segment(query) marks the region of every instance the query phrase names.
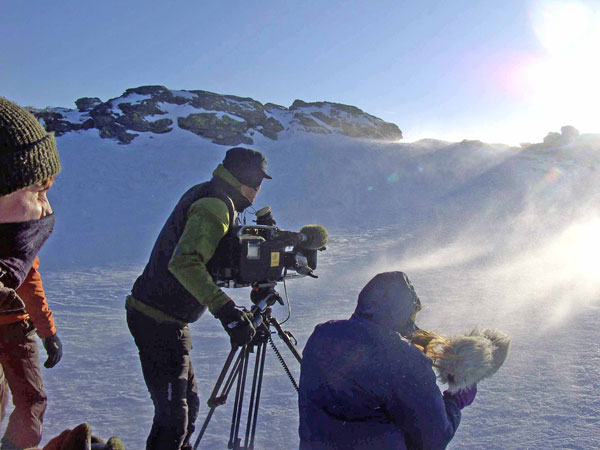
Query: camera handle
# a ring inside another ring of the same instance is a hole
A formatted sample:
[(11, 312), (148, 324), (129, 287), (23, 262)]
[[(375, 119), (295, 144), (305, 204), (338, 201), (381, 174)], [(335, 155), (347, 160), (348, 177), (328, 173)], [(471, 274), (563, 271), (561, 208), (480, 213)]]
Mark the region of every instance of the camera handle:
[[(241, 347), (232, 346), (228, 356), (207, 403), (210, 409), (196, 440), (193, 449), (197, 450), (214, 412), (217, 407), (226, 403), (230, 391), (236, 382), (236, 387), (228, 447), (232, 449), (254, 449), (254, 443), (266, 353), (266, 343), (270, 342), (287, 375), (297, 391), (297, 386), (283, 359), (271, 339), (270, 325), (274, 326), (279, 336), (286, 344), (298, 362), (301, 363), (301, 356), (277, 320), (271, 316), (271, 309), (267, 307), (263, 312), (259, 309), (255, 316), (261, 316), (261, 321), (257, 328), (257, 335), (250, 343)], [(241, 446), (241, 439), (239, 435), (248, 366), (251, 354), (255, 354), (255, 361), (245, 434), (244, 446)], [(254, 304), (253, 310), (259, 306)]]

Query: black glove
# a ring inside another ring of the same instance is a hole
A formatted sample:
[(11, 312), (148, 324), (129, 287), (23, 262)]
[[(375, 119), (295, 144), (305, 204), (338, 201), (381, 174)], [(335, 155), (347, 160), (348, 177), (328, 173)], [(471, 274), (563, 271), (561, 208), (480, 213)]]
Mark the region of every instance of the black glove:
[(252, 314), (245, 310), (237, 309), (235, 303), (231, 300), (215, 312), (214, 316), (220, 320), (225, 330), (229, 334), (232, 347), (233, 346), (242, 346), (249, 343), (256, 333), (255, 327), (252, 323)]
[(61, 360), (62, 356), (62, 344), (56, 333), (53, 335), (42, 339), (43, 344), (48, 356), (48, 357), (44, 364), (45, 368), (52, 368)]
[(15, 291), (15, 290), (5, 287), (0, 281), (0, 314), (8, 314), (21, 313), (25, 311), (25, 304)]

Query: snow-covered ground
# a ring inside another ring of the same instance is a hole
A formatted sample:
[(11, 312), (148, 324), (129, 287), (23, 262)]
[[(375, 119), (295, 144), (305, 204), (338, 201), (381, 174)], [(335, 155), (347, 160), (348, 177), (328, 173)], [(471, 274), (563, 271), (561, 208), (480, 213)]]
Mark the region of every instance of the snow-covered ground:
[[(573, 298), (575, 313), (561, 321), (552, 320), (552, 310), (561, 304), (551, 297), (524, 298), (518, 287), (524, 284), (536, 284), (535, 270), (518, 278), (492, 276), (498, 268), (461, 263), (406, 271), (412, 279), (424, 305), (419, 322), (421, 326), (450, 334), (479, 325), (499, 328), (513, 336), (512, 352), (497, 376), (480, 383), (476, 403), (463, 411), (463, 421), (449, 448), (496, 449), (597, 448), (600, 443), (600, 401), (595, 393), (600, 383), (600, 355), (596, 329), (600, 316), (599, 304), (588, 299)], [(142, 266), (46, 272), (45, 280), (65, 345), (65, 356), (60, 365), (44, 374), (50, 401), (46, 422), (46, 436), (56, 435), (63, 428), (84, 420), (90, 422), (99, 436), (119, 435), (130, 449), (142, 449), (150, 426), (153, 410), (142, 378), (136, 351), (124, 320), (123, 299)], [(329, 251), (320, 254), (319, 280), (306, 279), (290, 280), (287, 286), (292, 305), (292, 318), (283, 327), (293, 332), (301, 349), (316, 323), (331, 319), (348, 317), (353, 312), (358, 291), (377, 271), (401, 268), (402, 263), (381, 266), (378, 262), (382, 243), (411, 245), (411, 238), (401, 239), (395, 230), (380, 230), (374, 233), (332, 235)], [(256, 444), (257, 448), (295, 449), (298, 441), (295, 391), (273, 353), (268, 349)], [(202, 401), (201, 420), (209, 410), (205, 403), (215, 383), (228, 351), (227, 339), (218, 321), (207, 315), (191, 326), (195, 346), (192, 355)], [(200, 449), (225, 448), (228, 437), (232, 404), (217, 408)], [(298, 365), (279, 338), (273, 338), (297, 378)], [(238, 302), (249, 306), (247, 289), (228, 291)], [(277, 305), (275, 313), (282, 321), (287, 315), (287, 308)]]
[[(330, 136), (299, 136), (286, 140), (256, 144), (268, 155), (274, 180), (265, 183), (255, 206), (272, 205), (279, 226), (294, 230), (307, 223), (321, 223), (331, 230), (328, 250), (319, 254), (318, 279), (289, 280), (287, 288), (292, 304), (292, 317), (283, 327), (293, 333), (301, 350), (316, 323), (346, 317), (352, 313), (359, 290), (377, 272), (402, 269), (409, 275), (424, 306), (419, 318), (419, 326), (449, 335), (480, 326), (499, 328), (513, 337), (511, 353), (498, 374), (480, 384), (475, 403), (463, 411), (463, 420), (449, 448), (464, 449), (591, 449), (600, 447), (600, 402), (597, 392), (600, 376), (600, 350), (597, 327), (600, 317), (600, 210), (598, 200), (599, 143), (558, 152), (525, 150), (468, 143), (451, 144), (434, 141), (411, 144), (383, 144)], [(49, 403), (45, 421), (44, 442), (65, 428), (87, 420), (99, 436), (119, 435), (130, 450), (143, 449), (154, 411), (142, 378), (135, 346), (125, 324), (124, 299), (141, 270), (156, 235), (175, 202), (187, 187), (206, 179), (226, 149), (206, 143), (189, 133), (168, 137), (140, 136), (130, 147), (99, 139), (89, 131), (58, 138), (64, 172), (49, 195), (57, 214), (57, 229), (42, 252), (42, 274), (64, 347), (64, 358), (56, 368), (43, 371)], [(298, 446), (296, 394), (272, 351), (268, 349), (257, 435), (256, 448), (288, 449)], [(228, 353), (228, 341), (218, 321), (207, 315), (191, 326), (194, 345), (192, 355), (203, 407), (198, 429), (208, 409), (205, 404)], [(216, 410), (200, 449), (226, 448), (232, 407), (230, 401)], [(277, 336), (274, 340), (297, 378), (298, 365)], [(238, 302), (249, 306), (247, 288), (227, 291)], [(282, 321), (287, 315), (287, 308), (277, 305), (273, 312)]]

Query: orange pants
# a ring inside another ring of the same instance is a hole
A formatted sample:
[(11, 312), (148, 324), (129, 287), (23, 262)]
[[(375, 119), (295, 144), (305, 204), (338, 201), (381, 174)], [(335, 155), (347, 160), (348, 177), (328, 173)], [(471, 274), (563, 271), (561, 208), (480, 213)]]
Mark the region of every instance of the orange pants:
[[(13, 398), (14, 409), (10, 416), (2, 442), (7, 442), (23, 448), (37, 447), (42, 438), (42, 421), (46, 409), (47, 399), (43, 387), (37, 343), (35, 337), (35, 329), (28, 319), (20, 322), (0, 326), (0, 365), (3, 371), (5, 380), (4, 387), (7, 383)], [(6, 392), (1, 400), (5, 402)]]

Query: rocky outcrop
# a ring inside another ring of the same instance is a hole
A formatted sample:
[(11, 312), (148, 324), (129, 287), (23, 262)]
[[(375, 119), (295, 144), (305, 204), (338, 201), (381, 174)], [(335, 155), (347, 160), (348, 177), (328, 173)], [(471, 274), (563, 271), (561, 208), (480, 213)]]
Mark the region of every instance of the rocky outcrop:
[(90, 119), (80, 122), (73, 123), (67, 118), (66, 113), (70, 111), (62, 108), (54, 108), (56, 109), (35, 110), (31, 111), (44, 125), (48, 131), (54, 131), (56, 135), (60, 135), (70, 131), (73, 131), (89, 129), (94, 127), (94, 122)]
[(296, 99), (290, 108), (293, 113), (295, 121), (301, 125), (308, 132), (327, 134), (334, 133), (354, 137), (388, 140), (398, 140), (402, 138), (402, 132), (395, 124), (385, 122), (381, 119), (366, 113), (354, 106), (325, 102), (307, 103)]
[(385, 140), (400, 140), (403, 134), (397, 126), (370, 115), (353, 106), (327, 102), (307, 103), (297, 99), (290, 108), (268, 103), (264, 105), (252, 99), (197, 90), (189, 91), (170, 90), (163, 86), (143, 86), (126, 90), (120, 97), (103, 102), (98, 98), (83, 97), (75, 101), (76, 111), (61, 108), (32, 111), (45, 125), (47, 129), (59, 135), (69, 132), (94, 128), (98, 130), (101, 138), (115, 139), (123, 144), (128, 144), (142, 133), (162, 134), (171, 132), (175, 128), (185, 130), (222, 145), (253, 144), (257, 135), (276, 141), (282, 133), (300, 132), (326, 134), (338, 134), (352, 137)]
[(521, 143), (520, 145), (523, 149), (536, 150), (560, 149), (570, 145), (579, 141), (581, 136), (579, 131), (573, 126), (568, 125), (561, 127), (561, 133), (555, 132), (549, 132), (544, 138), (542, 143)]
[(223, 115), (220, 117), (215, 113), (198, 113), (177, 119), (180, 128), (190, 131), (196, 134), (210, 139), (215, 143), (223, 145), (227, 145), (252, 144), (254, 140), (244, 135), (250, 129), (248, 124), (245, 120), (240, 121), (232, 119), (229, 115)]
[(99, 98), (95, 97), (93, 98), (85, 97), (79, 99), (75, 101), (75, 103), (77, 107), (80, 112), (87, 112), (94, 108), (96, 106), (102, 103), (102, 102)]

